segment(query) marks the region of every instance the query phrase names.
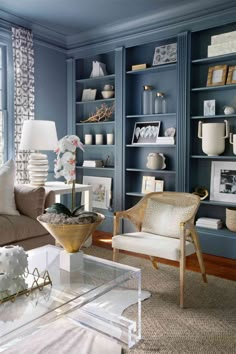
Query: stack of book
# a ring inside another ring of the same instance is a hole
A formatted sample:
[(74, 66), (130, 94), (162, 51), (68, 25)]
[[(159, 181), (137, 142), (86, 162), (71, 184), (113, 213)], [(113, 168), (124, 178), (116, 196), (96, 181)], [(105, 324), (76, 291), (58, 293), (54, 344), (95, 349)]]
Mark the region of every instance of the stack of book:
[(104, 165), (103, 160), (84, 160), (83, 165), (83, 167), (103, 167)]
[(174, 144), (175, 142), (175, 138), (173, 137), (157, 137), (156, 142), (157, 144), (161, 144), (165, 145)]
[(214, 229), (218, 229), (222, 228), (223, 224), (221, 219), (218, 219), (206, 217), (200, 217), (196, 222), (196, 226), (207, 228)]

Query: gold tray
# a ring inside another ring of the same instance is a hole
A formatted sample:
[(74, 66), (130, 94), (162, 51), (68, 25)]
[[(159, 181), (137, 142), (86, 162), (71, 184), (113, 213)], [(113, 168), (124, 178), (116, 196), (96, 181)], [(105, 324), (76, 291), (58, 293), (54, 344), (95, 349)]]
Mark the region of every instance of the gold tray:
[(9, 290), (4, 291), (0, 293), (0, 304), (1, 304), (7, 301), (12, 301), (13, 303), (16, 299), (16, 298), (22, 295), (30, 296), (31, 292), (37, 289), (41, 290), (42, 291), (44, 287), (48, 285), (52, 285), (52, 282), (50, 277), (48, 271), (45, 271), (43, 275), (40, 275), (38, 268), (35, 268), (31, 274), (28, 269), (28, 267), (25, 273), (24, 272), (23, 279), (25, 280), (26, 286), (25, 288), (21, 287), (17, 293), (15, 293), (11, 294)]

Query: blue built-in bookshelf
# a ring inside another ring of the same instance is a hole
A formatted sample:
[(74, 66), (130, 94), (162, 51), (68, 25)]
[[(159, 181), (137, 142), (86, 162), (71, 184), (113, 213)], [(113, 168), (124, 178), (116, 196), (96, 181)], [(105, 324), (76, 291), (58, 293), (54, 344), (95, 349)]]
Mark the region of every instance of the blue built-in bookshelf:
[[(144, 176), (151, 176), (164, 181), (164, 190), (186, 192), (192, 193), (197, 186), (204, 186), (210, 193), (211, 185), (211, 166), (213, 161), (236, 163), (236, 158), (227, 138), (225, 152), (219, 156), (208, 156), (202, 152), (201, 141), (197, 136), (198, 124), (200, 120), (204, 123), (229, 121), (231, 132), (236, 133), (236, 113), (226, 116), (223, 109), (224, 105), (236, 105), (235, 98), (236, 84), (213, 86), (206, 86), (208, 67), (223, 64), (236, 65), (236, 53), (207, 58), (207, 48), (213, 35), (236, 30), (236, 23), (225, 25), (226, 19), (219, 28), (219, 21), (213, 20), (207, 24), (201, 19), (200, 23), (192, 25), (194, 31), (186, 31), (177, 27), (171, 31), (153, 33), (148, 36), (144, 34), (124, 40), (121, 39), (117, 45), (111, 43), (95, 46), (85, 51), (79, 50), (73, 61), (74, 69), (69, 70), (75, 87), (73, 106), (74, 131), (84, 142), (84, 134), (91, 134), (103, 134), (104, 142), (101, 146), (93, 144), (85, 147), (85, 153), (78, 152), (77, 177), (81, 183), (84, 176), (107, 177), (112, 179), (109, 208), (98, 210), (105, 214), (106, 220), (100, 228), (104, 231), (112, 232), (114, 211), (130, 208), (142, 198), (142, 182)], [(236, 235), (225, 227), (220, 230), (198, 228), (203, 252), (236, 259)], [(133, 144), (132, 140), (135, 124), (145, 122), (160, 122), (159, 136), (163, 136), (167, 128), (174, 127), (176, 131), (175, 143), (167, 145), (161, 144)], [(151, 85), (154, 93), (165, 92), (168, 111), (164, 114), (152, 114), (144, 115), (142, 109), (142, 93), (144, 85)], [(236, 207), (236, 197), (234, 202), (213, 201), (211, 197), (202, 201), (197, 217), (206, 216), (223, 219), (224, 224), (226, 207)], [(177, 42), (177, 55), (176, 62), (152, 66), (155, 48), (159, 46)], [(114, 107), (114, 114), (109, 121), (85, 122), (85, 120), (103, 104)], [(161, 170), (151, 170), (146, 167), (148, 153), (162, 153), (166, 158), (166, 168)], [(107, 73), (103, 76), (90, 78), (93, 62), (96, 60), (106, 64)], [(216, 111), (214, 116), (203, 116), (203, 100), (216, 99)], [(83, 160), (106, 160), (109, 155), (109, 163), (104, 167), (83, 167)], [(115, 93), (114, 97), (106, 99), (100, 96), (105, 84), (113, 85)], [(82, 101), (83, 90), (91, 88), (97, 90), (95, 100)], [(107, 146), (105, 138), (107, 133), (114, 133), (114, 143)], [(132, 70), (132, 66), (145, 63), (147, 67), (140, 70)], [(129, 226), (125, 222), (124, 229), (129, 230)]]

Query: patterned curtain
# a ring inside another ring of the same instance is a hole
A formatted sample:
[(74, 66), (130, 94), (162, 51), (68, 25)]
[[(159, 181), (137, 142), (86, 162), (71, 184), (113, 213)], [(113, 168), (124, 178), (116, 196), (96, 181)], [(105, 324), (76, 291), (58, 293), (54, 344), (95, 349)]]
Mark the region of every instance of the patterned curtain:
[(29, 158), (29, 153), (27, 152), (19, 151), (19, 146), (21, 138), (22, 128), (24, 120), (34, 119), (34, 61), (33, 38), (32, 32), (23, 28), (16, 28), (12, 27), (12, 34), (13, 57), (14, 73), (14, 133), (15, 151), (16, 173), (16, 179), (18, 183), (27, 183), (28, 179), (27, 166)]

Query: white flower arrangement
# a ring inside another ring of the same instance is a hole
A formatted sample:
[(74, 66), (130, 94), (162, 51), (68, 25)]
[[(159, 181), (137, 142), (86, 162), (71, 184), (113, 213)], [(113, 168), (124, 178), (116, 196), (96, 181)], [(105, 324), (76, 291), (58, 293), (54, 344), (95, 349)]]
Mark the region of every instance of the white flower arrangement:
[(55, 161), (54, 170), (55, 174), (55, 178), (64, 177), (68, 183), (75, 181), (76, 177), (75, 166), (76, 168), (76, 149), (79, 148), (84, 151), (83, 145), (81, 142), (79, 137), (75, 135), (67, 135), (58, 141), (58, 146), (56, 150), (55, 151), (57, 155), (57, 159)]

